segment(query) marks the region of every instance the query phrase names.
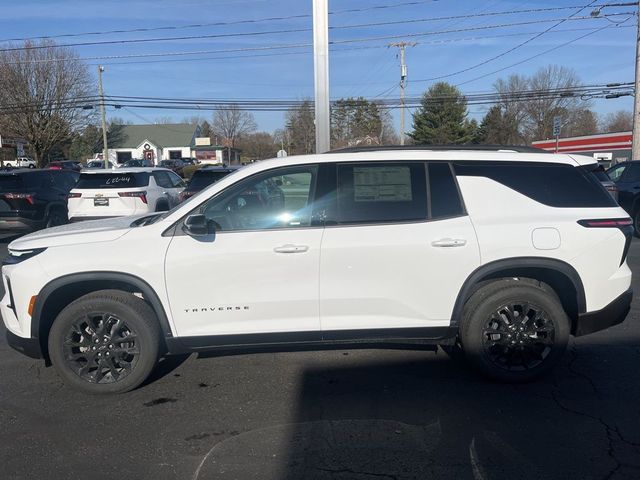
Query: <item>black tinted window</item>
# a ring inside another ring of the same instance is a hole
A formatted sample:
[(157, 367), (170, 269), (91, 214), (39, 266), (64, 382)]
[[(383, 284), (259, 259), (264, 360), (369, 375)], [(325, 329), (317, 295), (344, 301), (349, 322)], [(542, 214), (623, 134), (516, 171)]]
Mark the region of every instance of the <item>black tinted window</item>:
[(617, 205), (613, 198), (592, 173), (584, 169), (562, 164), (514, 162), (470, 162), (454, 164), (456, 175), (486, 177), (502, 184), (538, 202), (553, 207), (611, 207)]
[(640, 182), (640, 163), (630, 163), (623, 173), (620, 181), (627, 182)]
[(343, 164), (338, 166), (338, 222), (343, 223), (361, 223), (394, 222), (421, 220), (427, 218), (426, 181), (424, 163), (403, 163), (396, 162), (387, 164), (381, 163), (371, 163)]
[(75, 188), (80, 189), (118, 188), (132, 188), (148, 186), (149, 182), (149, 173), (115, 173), (85, 173), (81, 174), (78, 182)]
[(156, 181), (156, 184), (161, 187), (166, 188), (172, 188), (173, 186), (171, 182), (170, 178), (167, 172), (164, 172), (160, 171), (158, 172), (153, 172), (153, 175)]
[(431, 206), (431, 217), (435, 218), (450, 217), (464, 214), (461, 200), (459, 194), (450, 166), (446, 163), (430, 163), (428, 167), (429, 171), (430, 198)]
[(225, 171), (204, 171), (200, 170), (195, 172), (188, 186), (188, 189), (201, 190), (210, 185), (216, 182), (230, 173), (231, 172)]

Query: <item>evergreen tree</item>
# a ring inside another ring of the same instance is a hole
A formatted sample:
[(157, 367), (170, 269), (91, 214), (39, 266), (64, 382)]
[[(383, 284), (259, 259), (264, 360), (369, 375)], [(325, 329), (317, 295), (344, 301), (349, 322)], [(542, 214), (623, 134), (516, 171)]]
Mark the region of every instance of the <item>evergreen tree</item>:
[(438, 82), (430, 87), (423, 97), (421, 106), (413, 116), (413, 131), (409, 135), (416, 144), (460, 144), (467, 143), (473, 139), (469, 134), (469, 128), (465, 121), (467, 114), (467, 100), (456, 87), (445, 82)]

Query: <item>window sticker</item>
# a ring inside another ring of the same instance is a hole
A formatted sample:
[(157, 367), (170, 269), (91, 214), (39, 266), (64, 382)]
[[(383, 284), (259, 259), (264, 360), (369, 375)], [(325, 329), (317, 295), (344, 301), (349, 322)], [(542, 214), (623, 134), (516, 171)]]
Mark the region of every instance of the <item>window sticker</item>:
[(410, 168), (406, 166), (395, 166), (373, 167), (353, 167), (354, 185), (354, 202), (401, 202), (412, 201), (411, 182)]

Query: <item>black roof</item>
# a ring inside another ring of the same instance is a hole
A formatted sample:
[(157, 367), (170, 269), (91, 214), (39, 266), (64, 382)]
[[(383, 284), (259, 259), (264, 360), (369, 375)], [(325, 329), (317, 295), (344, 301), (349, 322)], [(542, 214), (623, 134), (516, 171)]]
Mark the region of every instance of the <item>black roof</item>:
[(448, 151), (452, 150), (467, 151), (513, 151), (521, 153), (552, 153), (532, 146), (514, 145), (495, 145), (473, 144), (466, 144), (462, 145), (456, 144), (454, 145), (383, 145), (361, 146), (349, 147), (332, 150), (325, 153), (349, 153), (373, 151), (419, 150), (434, 151)]

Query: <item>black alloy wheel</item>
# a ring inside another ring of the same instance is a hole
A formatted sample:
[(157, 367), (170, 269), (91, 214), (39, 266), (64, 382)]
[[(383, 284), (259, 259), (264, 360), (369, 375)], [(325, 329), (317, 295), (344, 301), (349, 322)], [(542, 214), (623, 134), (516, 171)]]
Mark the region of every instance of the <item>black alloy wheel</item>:
[(483, 343), (487, 356), (496, 366), (509, 371), (517, 371), (534, 369), (543, 363), (553, 348), (555, 335), (555, 326), (543, 309), (535, 304), (523, 303), (510, 303), (497, 308), (486, 322), (483, 329)]
[(67, 366), (82, 379), (90, 383), (102, 384), (118, 382), (130, 374), (137, 364), (140, 352), (136, 332), (121, 319), (109, 313), (97, 312), (87, 313), (85, 318), (77, 321), (70, 326), (64, 341), (64, 358)]

